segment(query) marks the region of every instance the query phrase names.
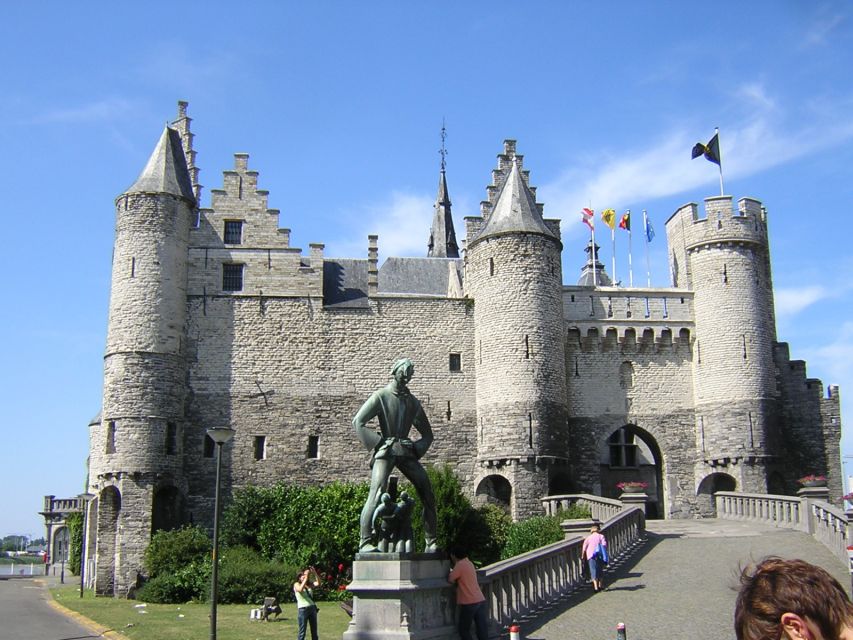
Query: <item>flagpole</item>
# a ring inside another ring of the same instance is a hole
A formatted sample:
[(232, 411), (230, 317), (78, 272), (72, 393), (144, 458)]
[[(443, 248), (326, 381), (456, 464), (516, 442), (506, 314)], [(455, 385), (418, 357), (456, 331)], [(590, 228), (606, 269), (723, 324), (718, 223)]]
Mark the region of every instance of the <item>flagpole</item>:
[(643, 210), (643, 226), (645, 242), (645, 255), (647, 271), (647, 286), (651, 288), (650, 272), (649, 249), (648, 225), (647, 214), (646, 210)]
[(724, 194), (723, 181), (722, 166), (722, 160), (721, 145), (719, 139), (719, 129), (717, 126), (715, 129), (715, 135), (717, 136), (717, 140), (718, 152), (720, 157), (720, 161), (718, 165), (719, 169), (720, 187), (721, 192), (720, 195), (723, 196)]
[(614, 224), (611, 228), (612, 252), (612, 259), (613, 285), (615, 286), (617, 281), (616, 270), (616, 264), (615, 231), (615, 211), (614, 213)]
[(592, 263), (593, 277), (594, 288), (597, 288), (597, 271), (596, 266), (597, 260), (595, 238), (594, 228), (595, 224), (594, 215), (591, 219), (592, 223), (591, 228), (591, 237), (592, 241), (591, 252)]
[(629, 239), (629, 254), (628, 258), (629, 262), (629, 287), (633, 288), (633, 277), (632, 254), (632, 234), (630, 218), (630, 210), (626, 210), (629, 217), (628, 222), (628, 230), (627, 228)]

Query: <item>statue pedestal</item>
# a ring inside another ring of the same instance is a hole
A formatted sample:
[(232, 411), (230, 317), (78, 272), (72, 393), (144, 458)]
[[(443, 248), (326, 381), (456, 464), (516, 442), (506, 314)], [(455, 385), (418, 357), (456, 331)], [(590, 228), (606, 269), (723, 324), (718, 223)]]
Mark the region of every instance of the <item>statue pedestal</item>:
[(420, 554), (371, 553), (357, 555), (353, 567), (353, 580), (347, 588), (353, 596), (353, 616), (348, 628), (343, 635), (343, 640), (435, 640), (458, 637), (455, 626), (455, 600), (452, 586), (447, 582), (450, 566), (443, 553)]

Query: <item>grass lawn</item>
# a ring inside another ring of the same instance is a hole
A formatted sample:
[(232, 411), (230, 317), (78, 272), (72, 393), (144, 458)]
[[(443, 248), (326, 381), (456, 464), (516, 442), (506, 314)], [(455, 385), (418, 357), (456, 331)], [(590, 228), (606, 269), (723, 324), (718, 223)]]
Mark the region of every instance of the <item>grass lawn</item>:
[[(209, 620), (210, 604), (157, 605), (141, 603), (137, 601), (101, 597), (95, 598), (91, 591), (86, 591), (83, 598), (79, 599), (79, 589), (68, 584), (51, 590), (54, 599), (67, 608), (78, 612), (108, 629), (115, 630), (134, 640), (197, 640), (209, 637), (210, 625)], [(217, 609), (217, 640), (248, 640), (272, 638), (278, 640), (297, 639), (295, 604), (286, 604), (278, 620), (263, 622), (248, 619), (252, 605), (219, 605)], [(349, 623), (349, 618), (336, 602), (319, 602), (318, 631), (321, 640), (339, 640)]]

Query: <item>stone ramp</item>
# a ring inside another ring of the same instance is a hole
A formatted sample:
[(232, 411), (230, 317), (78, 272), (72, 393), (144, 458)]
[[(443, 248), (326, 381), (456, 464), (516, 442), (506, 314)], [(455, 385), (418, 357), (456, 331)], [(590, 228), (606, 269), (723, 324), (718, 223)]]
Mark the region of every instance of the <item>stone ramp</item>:
[(564, 602), (522, 626), (522, 638), (548, 640), (611, 640), (616, 637), (616, 623), (625, 622), (629, 640), (655, 640), (685, 638), (693, 640), (726, 640), (735, 638), (732, 623), (739, 568), (769, 555), (791, 558), (801, 558), (825, 568), (849, 590), (851, 581), (847, 568), (821, 544), (805, 533), (747, 523), (715, 519), (702, 520), (647, 521), (647, 542), (620, 565), (611, 567), (605, 577), (605, 591), (595, 595), (588, 586), (571, 594)]

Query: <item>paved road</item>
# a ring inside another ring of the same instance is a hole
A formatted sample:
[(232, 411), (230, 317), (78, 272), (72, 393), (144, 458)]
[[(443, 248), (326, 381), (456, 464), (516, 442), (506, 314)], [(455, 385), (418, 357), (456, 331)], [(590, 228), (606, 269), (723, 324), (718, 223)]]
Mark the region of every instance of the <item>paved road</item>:
[(43, 581), (26, 578), (2, 578), (0, 582), (0, 640), (73, 640), (102, 637), (57, 611), (48, 604), (49, 595)]
[(718, 640), (735, 639), (732, 623), (739, 567), (769, 555), (801, 558), (824, 567), (849, 589), (850, 577), (844, 565), (823, 546), (804, 533), (722, 520), (680, 521), (648, 521), (648, 542), (620, 566), (612, 566), (605, 578), (605, 591), (595, 595), (589, 586), (570, 595), (564, 604), (546, 613), (522, 628), (522, 635), (531, 639), (556, 640), (611, 640), (616, 637), (615, 627), (618, 622), (626, 623), (628, 640), (666, 640), (680, 638), (695, 640)]

